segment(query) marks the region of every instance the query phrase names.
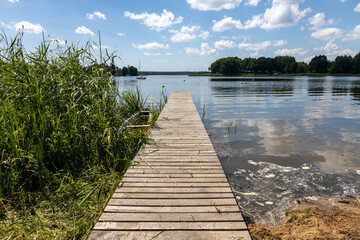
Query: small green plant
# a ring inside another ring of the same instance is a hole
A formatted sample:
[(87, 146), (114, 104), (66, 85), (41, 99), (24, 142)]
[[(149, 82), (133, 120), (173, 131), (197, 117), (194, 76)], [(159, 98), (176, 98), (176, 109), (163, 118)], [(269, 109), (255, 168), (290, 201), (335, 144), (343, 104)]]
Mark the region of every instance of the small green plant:
[(310, 216), (311, 208), (307, 208), (305, 209), (304, 210), (304, 214), (303, 218), (310, 218)]
[(232, 123), (231, 121), (228, 125), (227, 129), (228, 131), (229, 136), (231, 132)]
[(217, 212), (220, 213), (221, 213), (221, 210), (216, 206), (214, 206)]
[(202, 110), (202, 118), (201, 116), (202, 122), (204, 120), (206, 113), (206, 107), (204, 103)]
[[(158, 104), (152, 103), (152, 104), (148, 106), (150, 110), (151, 114), (151, 118), (150, 118), (149, 122), (151, 126), (154, 126), (155, 123), (166, 103), (167, 103), (168, 97), (166, 93), (166, 89), (162, 89), (160, 93), (160, 99)], [(169, 118), (167, 117), (165, 117), (164, 120), (169, 120)]]
[(299, 218), (297, 214), (293, 213), (292, 213), (288, 221), (289, 223), (290, 221), (290, 223), (295, 221)]

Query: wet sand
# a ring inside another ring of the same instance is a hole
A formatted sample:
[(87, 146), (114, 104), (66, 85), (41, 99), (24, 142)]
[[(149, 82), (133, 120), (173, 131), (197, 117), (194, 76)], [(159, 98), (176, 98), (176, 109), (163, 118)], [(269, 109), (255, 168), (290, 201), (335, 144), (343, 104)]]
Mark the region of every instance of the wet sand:
[(292, 209), (286, 212), (285, 217), (282, 224), (274, 226), (261, 226), (253, 224), (249, 224), (249, 229), (254, 240), (267, 239), (282, 239), (286, 240), (295, 239), (348, 239), (355, 240), (360, 239), (360, 199), (345, 199), (333, 197), (311, 197), (309, 198), (298, 199), (294, 201), (294, 205)]

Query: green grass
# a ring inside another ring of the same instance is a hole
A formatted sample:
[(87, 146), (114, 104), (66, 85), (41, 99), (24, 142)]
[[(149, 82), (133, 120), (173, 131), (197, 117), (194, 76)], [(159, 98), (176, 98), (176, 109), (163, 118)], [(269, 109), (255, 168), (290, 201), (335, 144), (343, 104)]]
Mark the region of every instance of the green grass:
[[(79, 47), (75, 44), (65, 47), (54, 48), (49, 45), (41, 45), (32, 52), (26, 53), (21, 44), (21, 34), (10, 40), (5, 34), (1, 34), (0, 39), (0, 161), (0, 237), (7, 239), (84, 239), (98, 218), (109, 197), (119, 183), (123, 173), (131, 163), (139, 148), (149, 140), (147, 133), (140, 131), (118, 131), (126, 118), (139, 111), (146, 105), (146, 101), (137, 90), (120, 93), (114, 85), (112, 78), (104, 77), (109, 74), (99, 70), (89, 44), (84, 47)], [(152, 107), (153, 115), (158, 115), (164, 103)], [(115, 56), (107, 54), (102, 62), (106, 63)]]

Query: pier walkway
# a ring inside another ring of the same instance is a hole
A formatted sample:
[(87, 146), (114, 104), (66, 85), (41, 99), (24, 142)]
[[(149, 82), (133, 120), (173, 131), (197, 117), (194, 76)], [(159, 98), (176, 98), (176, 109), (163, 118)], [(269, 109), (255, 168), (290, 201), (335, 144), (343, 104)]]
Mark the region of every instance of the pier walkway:
[(205, 239), (209, 240), (214, 239), (251, 240), (248, 230), (214, 149), (193, 102), (189, 92), (173, 92), (158, 119), (156, 126), (151, 132), (151, 136), (155, 141), (155, 145), (147, 145), (138, 153), (132, 165), (127, 171), (121, 183), (110, 200), (88, 239), (141, 239), (172, 239), (179, 240), (183, 239), (192, 240)]

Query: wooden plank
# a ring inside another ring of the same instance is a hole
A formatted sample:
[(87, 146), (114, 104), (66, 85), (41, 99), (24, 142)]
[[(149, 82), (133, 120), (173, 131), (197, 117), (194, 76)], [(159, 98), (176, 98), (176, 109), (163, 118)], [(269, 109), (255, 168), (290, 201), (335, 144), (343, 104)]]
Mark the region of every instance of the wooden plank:
[(245, 230), (248, 228), (244, 222), (228, 222), (161, 222), (160, 224), (157, 222), (99, 222), (95, 225), (94, 230), (108, 230), (106, 231), (113, 230), (127, 230), (132, 231), (130, 230), (142, 231), (155, 230), (166, 231), (173, 230), (171, 231), (192, 230), (201, 230), (205, 229), (218, 230)]
[(148, 145), (142, 148), (134, 159), (124, 176), (121, 183), (108, 203), (104, 211), (88, 239), (218, 239), (251, 239), (245, 223), (212, 144), (193, 103), (190, 94), (186, 92), (176, 92), (171, 95), (151, 133), (150, 137), (154, 139), (154, 144)]
[(222, 166), (219, 164), (212, 164), (212, 165), (201, 163), (185, 164), (187, 165), (174, 164), (170, 162), (167, 163), (169, 164), (159, 163), (156, 164), (142, 161), (140, 161), (132, 164), (129, 168), (129, 169), (133, 168), (134, 169), (147, 169), (151, 168), (160, 169), (221, 169), (222, 171)]
[(224, 173), (203, 174), (192, 174), (188, 173), (176, 174), (163, 174), (155, 173), (151, 174), (137, 173), (127, 173), (126, 172), (125, 177), (129, 177), (131, 176), (134, 178), (142, 177), (145, 178), (156, 178), (160, 177), (169, 178), (173, 178), (175, 182), (176, 180), (176, 178), (216, 178), (223, 177), (224, 175)]
[(184, 165), (181, 165), (181, 162), (149, 162), (145, 161), (147, 162), (137, 162), (132, 164), (129, 168), (134, 168), (145, 169), (149, 168), (160, 169), (166, 169), (164, 168), (171, 169), (222, 169), (222, 165), (215, 163), (204, 163), (200, 162), (194, 163), (184, 163)]
[[(122, 183), (142, 182), (155, 183), (174, 183), (174, 179), (161, 177), (150, 178), (138, 177), (139, 178), (127, 177), (126, 176), (122, 179)], [(206, 178), (189, 178), (185, 177), (187, 178), (178, 178), (175, 180), (177, 184), (178, 183), (195, 183), (199, 182), (218, 183), (227, 183), (227, 179), (225, 177), (211, 178), (212, 179)]]
[(121, 239), (142, 240), (146, 239), (163, 240), (174, 240), (172, 239), (181, 240), (236, 240), (252, 240), (248, 232), (249, 231), (202, 231), (204, 230), (196, 231), (100, 231), (94, 230), (89, 237), (89, 240), (96, 240), (101, 239), (108, 240)]
[(206, 187), (201, 187), (195, 188), (197, 187), (189, 188), (190, 187), (185, 188), (181, 188), (181, 187), (177, 188), (173, 187), (169, 188), (165, 188), (161, 187), (162, 188), (148, 187), (137, 188), (131, 187), (123, 187), (116, 189), (115, 193), (116, 192), (118, 193), (120, 192), (124, 192), (131, 193), (129, 192), (144, 193), (151, 193), (149, 192), (156, 193), (195, 193), (199, 192), (204, 193), (223, 193), (232, 192), (230, 188), (231, 187), (210, 187), (204, 188)]
[(239, 221), (244, 221), (241, 215), (237, 213), (221, 213), (223, 214), (215, 213), (151, 213), (147, 214), (139, 213), (105, 213), (100, 217), (99, 221), (130, 222), (149, 222), (147, 221), (154, 222), (192, 222), (197, 221), (206, 222)]
[(181, 188), (188, 187), (228, 187), (229, 184), (226, 182), (214, 183), (210, 183), (203, 181), (205, 182), (193, 183), (183, 183), (175, 182), (177, 183), (172, 182), (162, 183), (153, 183), (149, 182), (135, 183), (130, 183), (124, 182), (122, 186), (123, 187), (168, 187), (166, 188), (173, 187), (183, 187)]
[(231, 198), (233, 199), (234, 197), (232, 193), (186, 193), (188, 194), (180, 193), (114, 193), (112, 197), (112, 199), (120, 198), (127, 199), (125, 198), (132, 199), (222, 199)]
[(172, 174), (179, 174), (183, 173), (196, 174), (202, 174), (200, 173), (208, 174), (215, 173), (219, 174), (223, 174), (223, 170), (221, 169), (162, 169), (144, 168), (129, 168), (126, 172), (131, 174), (134, 173), (149, 174), (153, 173)]
[(221, 167), (221, 164), (215, 161), (211, 162), (193, 161), (189, 162), (173, 161), (154, 161), (150, 163), (147, 161), (137, 161), (139, 162), (134, 162), (132, 166), (140, 166), (162, 166), (177, 167), (177, 166), (181, 167), (181, 166), (185, 167), (190, 166), (190, 167), (194, 166), (207, 167)]
[(216, 157), (210, 155), (204, 156), (187, 156), (183, 155), (179, 156), (161, 156), (163, 155), (158, 156), (154, 156), (142, 154), (138, 156), (133, 160), (141, 160), (145, 158), (146, 156), (146, 161), (170, 161), (174, 162), (175, 161), (184, 161), (184, 162), (188, 161), (192, 161), (211, 162), (219, 162), (219, 159)]
[(236, 201), (233, 199), (110, 199), (109, 203), (108, 201), (108, 206), (124, 206), (122, 205), (131, 206), (180, 206), (178, 207), (185, 206), (213, 206), (217, 205), (226, 206), (237, 206)]
[(186, 207), (187, 206), (180, 207), (174, 206), (170, 207), (164, 206), (160, 207), (156, 206), (147, 207), (149, 206), (106, 206), (104, 212), (124, 212), (131, 213), (135, 212), (150, 213), (162, 213), (160, 212), (167, 213), (195, 213), (199, 212), (208, 213), (206, 212), (214, 213), (218, 213), (220, 214), (226, 212), (235, 212), (239, 214), (240, 214), (238, 206), (233, 205), (235, 206), (208, 206)]

